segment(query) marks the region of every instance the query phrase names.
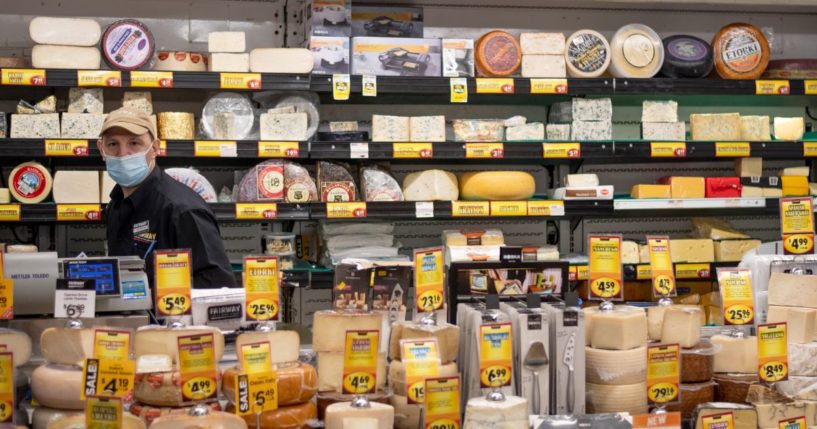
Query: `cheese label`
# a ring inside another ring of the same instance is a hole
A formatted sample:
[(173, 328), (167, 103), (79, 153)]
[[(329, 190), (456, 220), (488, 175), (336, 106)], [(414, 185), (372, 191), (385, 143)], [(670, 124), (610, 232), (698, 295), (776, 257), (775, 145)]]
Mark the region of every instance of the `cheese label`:
[(122, 87), (122, 78), (121, 71), (97, 70), (77, 70), (77, 83), (79, 87)]
[(725, 325), (743, 325), (752, 324), (754, 320), (753, 294), (751, 282), (751, 272), (745, 268), (717, 268), (717, 275), (723, 304)]
[(450, 103), (468, 103), (468, 87), (466, 78), (455, 77), (450, 79)]
[(425, 379), (439, 377), (441, 361), (439, 356), (437, 339), (423, 339), (421, 340), (401, 340), (402, 360), (405, 364), (406, 376), (406, 383), (408, 403), (413, 404), (421, 404), (425, 402)]
[(269, 220), (277, 218), (277, 203), (236, 203), (235, 208), (235, 216), (237, 220)]
[(677, 402), (680, 397), (680, 348), (678, 344), (660, 344), (648, 346), (647, 389), (647, 394), (650, 404), (659, 406)]
[(268, 369), (267, 371), (247, 374), (241, 374), (237, 376), (235, 393), (236, 415), (243, 416), (254, 414), (259, 416), (262, 412), (278, 410), (278, 377), (277, 372)]
[(659, 237), (647, 237), (648, 241), (650, 261), (650, 272), (653, 288), (653, 296), (657, 298), (666, 297), (673, 297), (677, 295), (674, 269), (670, 253), (670, 244), (669, 237), (665, 236)]
[(94, 335), (94, 358), (102, 360), (128, 360), (130, 353), (131, 335), (131, 331), (108, 329), (96, 329)]
[(4, 423), (12, 421), (13, 413), (15, 406), (15, 394), (16, 392), (14, 380), (14, 376), (13, 353), (9, 351), (0, 352), (0, 423)]
[(702, 416), (702, 429), (734, 429), (734, 417), (732, 412), (727, 412), (723, 413)]
[(804, 80), (804, 91), (805, 95), (817, 95), (817, 80)]
[(633, 417), (632, 426), (633, 429), (681, 429), (682, 421), (682, 417), (680, 412), (665, 412), (667, 413), (634, 415)]
[(807, 424), (805, 416), (800, 416), (790, 419), (780, 420), (778, 424), (778, 429), (807, 429)]
[(541, 200), (539, 201), (527, 201), (527, 216), (565, 216), (564, 201), (548, 200)]
[(465, 143), (466, 157), (468, 159), (499, 159), (504, 158), (504, 143)]
[(476, 94), (514, 94), (515, 91), (514, 78), (476, 78)]
[[(14, 283), (13, 279), (3, 277), (2, 267), (0, 267), (0, 320), (11, 320), (14, 316), (14, 300), (13, 295)], [(0, 265), (3, 265), (2, 253), (0, 253)]]
[(161, 316), (174, 316), (191, 314), (191, 289), (192, 281), (191, 270), (192, 256), (190, 250), (163, 250), (154, 252), (154, 260), (156, 300), (156, 308)]
[(333, 99), (339, 101), (344, 101), (349, 100), (351, 92), (351, 86), (350, 75), (346, 74), (333, 74), (332, 79)]
[(374, 75), (363, 75), (361, 81), (362, 79), (362, 95), (365, 97), (377, 97), (377, 77)]
[(581, 281), (589, 279), (589, 265), (574, 265), (570, 266), (568, 271), (569, 281), (573, 282), (574, 281)]
[(494, 217), (520, 217), (527, 216), (528, 212), (527, 211), (528, 206), (526, 201), (490, 201), (490, 215)]
[(367, 217), (367, 202), (328, 202), (326, 205), (326, 215), (327, 219), (361, 219)]
[(194, 157), (219, 157), (223, 158), (228, 157), (232, 158), (237, 157), (237, 143), (234, 141), (194, 141)]
[(589, 300), (610, 300), (619, 301), (623, 299), (623, 279), (621, 259), (621, 243), (622, 237), (618, 235), (590, 235), (588, 239), (589, 243)]
[(182, 394), (185, 401), (200, 401), (217, 397), (217, 378), (218, 374), (214, 348), (214, 338), (213, 333), (199, 335), (181, 336), (178, 339), (179, 367), (181, 378)]
[(530, 80), (531, 94), (555, 94), (564, 95), (568, 94), (568, 79), (545, 79), (535, 78)]
[(420, 313), (431, 312), (439, 309), (443, 307), (445, 282), (444, 269), (443, 247), (432, 247), (434, 248), (414, 249), (414, 277), (416, 310)]
[(30, 86), (46, 86), (46, 71), (43, 69), (5, 69), (0, 70), (0, 80), (3, 85)]
[(513, 365), (512, 328), (511, 323), (497, 323), (480, 325), (480, 346), (479, 350), (480, 368), (480, 386), (484, 388), (509, 386), (511, 382)]
[(806, 141), (808, 142), (803, 142), (804, 157), (817, 157), (817, 141)]
[(279, 142), (273, 141), (258, 141), (258, 158), (298, 158), (300, 155), (300, 144), (296, 141), (283, 141)]
[(761, 380), (770, 383), (788, 380), (787, 343), (787, 322), (779, 322), (781, 323), (762, 324), (757, 326), (758, 360), (758, 374)]
[(425, 429), (460, 429), (460, 424), (461, 407), (460, 400), (460, 376), (453, 376), (451, 377), (426, 379), (425, 392)]
[(246, 374), (267, 372), (272, 368), (271, 351), (271, 346), (269, 341), (262, 342), (243, 344), (239, 351), (239, 356), (242, 372)]
[(280, 321), (280, 275), (279, 260), (275, 255), (267, 257), (244, 257), (244, 273), (245, 305), (246, 309), (245, 320), (249, 322), (258, 321)]
[(347, 331), (345, 341), (343, 380), (343, 394), (365, 394), (374, 393), (376, 386), (376, 377), (379, 342), (379, 330), (369, 331)]
[(756, 95), (788, 95), (791, 93), (790, 82), (787, 80), (755, 80)]
[(123, 398), (129, 395), (133, 389), (135, 372), (135, 361), (128, 359), (102, 359), (95, 358), (91, 359), (86, 359), (83, 368), (83, 390), (81, 390), (81, 399), (85, 399), (89, 396), (99, 396)]
[(47, 139), (44, 144), (45, 146), (45, 156), (51, 156), (84, 157), (89, 156), (89, 144), (88, 140), (76, 140), (54, 139)]
[(651, 156), (653, 158), (684, 158), (687, 154), (687, 147), (686, 142), (650, 142)]
[(581, 158), (581, 144), (577, 142), (571, 142), (567, 143), (543, 143), (543, 157), (547, 159), (577, 159)]
[(814, 214), (813, 201), (811, 197), (805, 198), (784, 198), (780, 200), (780, 211), (781, 229), (784, 246), (784, 253), (787, 255), (801, 255), (814, 253)]
[(490, 202), (486, 201), (452, 201), (452, 217), (486, 217), (490, 216)]
[(636, 268), (636, 280), (652, 280), (652, 272), (650, 264), (640, 264), (635, 266)]
[(228, 73), (222, 72), (220, 75), (220, 89), (227, 89), (257, 90), (262, 89), (262, 78), (260, 73)]
[(749, 142), (715, 142), (715, 157), (751, 157), (751, 146)]
[(694, 264), (675, 264), (675, 275), (676, 279), (696, 279), (709, 278), (711, 275), (711, 265), (707, 263), (698, 263)]
[(0, 222), (19, 222), (21, 219), (21, 208), (20, 204), (0, 204)]
[(122, 429), (123, 409), (121, 398), (104, 397), (96, 396), (90, 396), (86, 398), (85, 411), (85, 429)]
[(393, 143), (393, 158), (398, 159), (429, 159), (433, 158), (433, 143)]
[(101, 221), (101, 204), (57, 204), (57, 221), (64, 222)]
[(130, 86), (137, 88), (174, 88), (174, 76), (172, 71), (130, 71)]

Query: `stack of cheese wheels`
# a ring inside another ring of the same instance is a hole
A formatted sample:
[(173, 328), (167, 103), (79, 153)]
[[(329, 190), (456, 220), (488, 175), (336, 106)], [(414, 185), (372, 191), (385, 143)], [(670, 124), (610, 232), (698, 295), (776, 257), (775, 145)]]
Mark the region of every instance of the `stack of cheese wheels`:
[[(32, 352), (32, 342), (30, 338), (26, 333), (19, 331), (10, 329), (0, 328), (0, 348), (4, 348), (3, 352), (12, 353), (12, 362), (15, 369), (24, 365), (30, 360)], [(18, 389), (15, 399), (18, 403), (22, 401), (23, 394), (21, 390), (27, 390), (28, 378), (18, 369), (15, 374), (15, 388)], [(20, 412), (20, 415), (15, 415), (13, 421), (17, 422), (21, 421), (27, 423), (29, 418)]]
[[(188, 415), (194, 406), (184, 407), (161, 407), (148, 405), (140, 403), (132, 403), (128, 411), (132, 415), (139, 418), (145, 422), (147, 426), (151, 426), (153, 422), (160, 417), (170, 415)], [(219, 402), (212, 402), (205, 405), (212, 411), (222, 411), (222, 408)]]
[(714, 380), (716, 384), (716, 399), (719, 401), (728, 399), (732, 403), (746, 403), (746, 397), (751, 386), (759, 383), (757, 372), (757, 338), (752, 336), (714, 335), (710, 338), (714, 348)]
[(391, 403), (395, 409), (395, 429), (411, 429), (419, 427), (421, 406), (417, 404), (409, 404), (407, 395), (412, 386), (407, 385), (406, 365), (402, 360), (402, 351), (401, 340), (410, 340), (436, 339), (441, 361), (439, 372), (440, 377), (454, 376), (458, 374), (458, 369), (455, 361), (459, 352), (459, 342), (460, 332), (459, 327), (450, 324), (428, 325), (412, 322), (394, 323), (389, 344), (389, 355), (390, 361), (388, 373), (388, 382), (394, 393)]
[[(86, 429), (86, 419), (85, 415), (75, 415), (71, 416), (58, 418), (48, 423), (47, 429)], [(121, 429), (146, 429), (145, 423), (141, 420), (129, 414), (123, 414)]]
[(648, 409), (646, 384), (647, 348), (648, 339), (646, 314), (643, 308), (620, 305), (608, 311), (603, 311), (596, 307), (585, 309), (586, 346), (585, 350), (586, 366), (587, 413), (627, 412), (634, 414), (645, 414)]
[(204, 415), (178, 414), (171, 414), (162, 416), (155, 419), (151, 425), (151, 428), (158, 429), (247, 429), (247, 425), (245, 421), (234, 414), (228, 412), (212, 411)]

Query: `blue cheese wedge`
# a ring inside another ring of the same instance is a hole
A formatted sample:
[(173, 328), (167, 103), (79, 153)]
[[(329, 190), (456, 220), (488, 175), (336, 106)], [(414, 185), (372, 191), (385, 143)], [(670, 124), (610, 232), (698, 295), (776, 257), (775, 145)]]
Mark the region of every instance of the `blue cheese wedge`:
[(123, 107), (131, 108), (132, 109), (142, 111), (149, 115), (153, 114), (152, 96), (150, 92), (134, 91), (125, 91), (123, 98)]
[(261, 114), (261, 125), (260, 134), (262, 140), (301, 141), (307, 140), (308, 116), (305, 112), (298, 112), (294, 113), (274, 114)]
[(559, 102), (551, 104), (548, 115), (548, 122), (553, 123), (568, 124), (573, 121), (573, 105), (572, 101), (567, 101), (563, 102)]
[(741, 126), (741, 140), (746, 141), (768, 141), (771, 139), (770, 124), (770, 116), (740, 116)]
[(678, 105), (676, 101), (669, 100), (665, 101), (656, 101), (648, 100), (643, 102), (642, 109), (642, 123), (671, 123), (678, 122)]
[(593, 99), (575, 98), (572, 104), (572, 117), (573, 121), (608, 121), (612, 120), (612, 111), (613, 113), (612, 103), (610, 98)]
[(62, 113), (61, 137), (69, 139), (91, 139), (99, 137), (100, 135), (105, 116), (103, 114), (85, 113)]
[(410, 117), (410, 141), (417, 142), (446, 142), (445, 116), (422, 116), (420, 117)]
[(653, 122), (642, 122), (642, 139), (647, 140), (672, 141), (684, 141), (686, 136), (686, 124), (682, 122), (659, 123)]
[(574, 120), (571, 127), (572, 139), (581, 141), (604, 140), (612, 140), (612, 121), (586, 121)]
[(47, 114), (15, 114), (11, 115), (11, 138), (60, 138), (60, 121), (59, 114), (55, 113)]
[(505, 138), (509, 141), (542, 140), (545, 138), (545, 128), (544, 124), (537, 122), (506, 128), (505, 133), (506, 133)]
[(739, 113), (721, 113), (717, 114), (690, 114), (690, 128), (692, 140), (713, 141), (737, 141), (741, 139), (741, 122)]
[(568, 140), (571, 136), (570, 132), (571, 128), (570, 124), (555, 124), (551, 123), (546, 125), (546, 136), (548, 140)]
[(68, 113), (91, 113), (102, 114), (104, 110), (103, 88), (69, 88), (69, 98)]
[(330, 122), (329, 124), (330, 132), (351, 132), (358, 131), (359, 127), (357, 121), (340, 121), (336, 122)]
[(406, 117), (382, 115), (373, 115), (372, 120), (372, 139), (376, 142), (405, 142), (410, 141), (410, 118)]
[(213, 138), (216, 140), (232, 140), (236, 138), (237, 134), (237, 115), (233, 112), (218, 112), (213, 115), (214, 133)]

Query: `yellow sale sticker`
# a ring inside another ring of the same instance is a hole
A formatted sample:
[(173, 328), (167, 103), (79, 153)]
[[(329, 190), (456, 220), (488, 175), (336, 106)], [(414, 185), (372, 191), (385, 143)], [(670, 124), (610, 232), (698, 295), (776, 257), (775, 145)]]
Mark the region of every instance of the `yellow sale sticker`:
[(104, 329), (96, 329), (94, 336), (94, 358), (102, 360), (127, 360), (130, 354), (131, 332), (126, 330)]
[(298, 141), (258, 141), (258, 158), (298, 158), (300, 155), (300, 146)]
[(351, 92), (351, 86), (350, 75), (346, 74), (335, 74), (332, 76), (333, 98), (335, 100), (342, 101), (349, 100)]
[(784, 245), (784, 253), (788, 255), (814, 254), (814, 224), (813, 201), (811, 197), (805, 198), (784, 198), (780, 200), (780, 211), (781, 229)]
[(590, 272), (589, 295), (590, 300), (623, 300), (623, 277), (621, 261), (621, 235), (590, 235), (588, 239), (589, 243), (589, 268)]
[(326, 215), (328, 219), (361, 219), (367, 217), (367, 202), (328, 202), (326, 205)]
[(77, 140), (55, 139), (47, 139), (45, 142), (45, 156), (66, 156), (70, 157), (79, 156), (89, 156), (89, 144), (88, 140)]
[(502, 387), (510, 385), (512, 376), (513, 361), (512, 328), (511, 323), (497, 323), (480, 325), (480, 351), (479, 355), (480, 363), (480, 384), (482, 388), (497, 387)]
[(490, 215), (494, 217), (500, 217), (527, 216), (528, 212), (527, 211), (528, 205), (526, 201), (490, 201)]
[(241, 365), (242, 373), (248, 374), (253, 373), (260, 373), (269, 371), (272, 367), (271, 352), (271, 346), (269, 341), (244, 344), (243, 343), (239, 351), (239, 360)]
[(246, 315), (246, 321), (278, 321), (280, 317), (280, 270), (278, 258), (274, 256), (268, 257), (244, 257), (244, 279)]
[(243, 416), (254, 414), (260, 415), (262, 412), (277, 410), (278, 406), (278, 376), (276, 371), (268, 370), (263, 372), (244, 374), (239, 374), (236, 378), (235, 400), (236, 408), (236, 415)]
[(237, 143), (234, 141), (211, 141), (207, 140), (201, 141), (194, 141), (194, 157), (237, 157)]
[(450, 103), (468, 103), (468, 90), (467, 79), (465, 78), (453, 77), (455, 78), (450, 78)]
[(85, 407), (85, 425), (86, 429), (122, 429), (123, 407), (121, 398), (93, 396), (89, 396), (86, 400)]
[(663, 405), (676, 402), (680, 396), (680, 349), (678, 344), (660, 344), (648, 346), (647, 381), (647, 393), (649, 402), (654, 405)]
[(547, 159), (577, 159), (581, 158), (581, 144), (577, 142), (569, 142), (565, 143), (543, 143), (543, 157)]
[(652, 158), (681, 158), (686, 157), (687, 151), (686, 142), (651, 142), (650, 145)]
[(21, 208), (20, 204), (0, 204), (0, 222), (19, 222), (21, 219)]
[(425, 380), (429, 378), (434, 378), (440, 376), (440, 367), (441, 363), (436, 339), (421, 339), (417, 340), (401, 340), (402, 361), (405, 363), (407, 396), (409, 404), (420, 404), (424, 403), (425, 395)]
[[(0, 268), (0, 320), (9, 320), (14, 318), (14, 300), (13, 295), (14, 283), (13, 279), (3, 277), (2, 268)], [(0, 252), (0, 265), (3, 265), (2, 255)]]
[(675, 264), (675, 275), (676, 279), (694, 279), (707, 278), (711, 276), (711, 265), (707, 263), (698, 263), (694, 264)]
[(648, 237), (648, 244), (650, 260), (650, 270), (653, 288), (653, 296), (659, 298), (677, 296), (675, 280), (675, 274), (670, 252), (670, 240), (666, 235), (661, 237)]
[(780, 420), (778, 426), (779, 429), (807, 429), (807, 424), (805, 416), (800, 416), (795, 418)]
[(81, 221), (97, 221), (101, 220), (101, 205), (97, 204), (57, 204), (57, 221), (64, 221), (68, 222)]
[(530, 80), (531, 94), (556, 94), (563, 95), (568, 94), (568, 90), (569, 88), (567, 79), (547, 79), (535, 78)]
[(804, 157), (817, 157), (817, 142), (803, 142), (803, 151)]
[(466, 157), (468, 159), (499, 159), (504, 158), (504, 143), (465, 143)]
[(762, 324), (757, 326), (758, 360), (758, 374), (761, 380), (770, 383), (788, 380), (787, 341), (787, 322), (781, 322), (779, 323)]
[(77, 82), (79, 87), (122, 87), (122, 76), (120, 71), (98, 70), (77, 70)]
[(410, 142), (408, 143), (393, 143), (393, 157), (396, 159), (429, 159), (433, 158), (433, 143), (420, 143)]
[(9, 69), (3, 68), (0, 72), (0, 78), (2, 85), (31, 86), (46, 86), (46, 71), (43, 69)]
[(220, 89), (234, 89), (257, 90), (262, 89), (262, 78), (260, 73), (220, 73)]
[(181, 375), (182, 394), (185, 401), (200, 401), (212, 398), (217, 395), (217, 363), (215, 357), (213, 333), (208, 334), (184, 336), (178, 337), (179, 368)]
[(237, 220), (271, 220), (277, 218), (277, 203), (236, 203), (235, 208), (235, 215)]
[(479, 94), (513, 94), (515, 91), (514, 78), (476, 78), (476, 92)]
[(460, 403), (460, 376), (454, 376), (452, 377), (426, 379), (425, 394), (425, 407), (426, 411), (425, 422), (425, 429), (459, 429), (460, 425), (461, 406)]
[(751, 157), (751, 146), (749, 142), (715, 142), (715, 152), (716, 157)]
[(527, 201), (527, 216), (564, 216), (565, 213), (563, 201), (550, 200), (548, 201)]
[(89, 396), (99, 396), (123, 398), (128, 396), (131, 392), (134, 385), (135, 369), (135, 361), (128, 359), (100, 359), (94, 358), (85, 360), (82, 379), (84, 388), (80, 393), (81, 399), (85, 399)]
[(734, 420), (732, 411), (723, 413), (702, 416), (702, 423), (703, 429), (734, 429)]
[(14, 380), (14, 374), (13, 353), (7, 351), (5, 352), (0, 352), (0, 423), (6, 423), (11, 421), (13, 416), (13, 412), (15, 408), (15, 396), (16, 390)]
[(452, 217), (486, 217), (490, 216), (490, 203), (487, 201), (452, 201)]
[(414, 254), (414, 274), (416, 310), (421, 313), (434, 311), (442, 308), (444, 300), (444, 264), (443, 253), (444, 251), (442, 247), (433, 247), (435, 248), (415, 249)]
[(379, 345), (379, 331), (374, 330), (370, 331), (346, 331), (343, 376), (343, 394), (366, 394), (375, 392), (378, 353)]
[(138, 88), (174, 88), (174, 76), (172, 71), (130, 71), (130, 86)]
[(154, 260), (156, 299), (156, 308), (161, 316), (170, 316), (191, 314), (191, 289), (192, 283), (191, 270), (192, 258), (190, 250), (163, 250), (154, 252)]
[(791, 93), (790, 82), (787, 80), (755, 80), (756, 91), (756, 95), (788, 95)]
[(752, 324), (754, 320), (753, 294), (751, 282), (751, 272), (745, 268), (718, 268), (717, 274), (723, 305), (725, 325), (743, 325)]

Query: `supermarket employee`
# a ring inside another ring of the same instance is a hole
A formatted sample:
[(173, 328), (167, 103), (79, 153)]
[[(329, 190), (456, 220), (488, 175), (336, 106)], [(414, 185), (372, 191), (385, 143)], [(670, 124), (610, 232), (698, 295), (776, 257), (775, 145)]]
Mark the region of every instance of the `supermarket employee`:
[(146, 113), (128, 108), (122, 108), (109, 114), (105, 120), (97, 146), (106, 164), (107, 172), (117, 184), (110, 195), (111, 200), (105, 211), (107, 227), (107, 240), (109, 255), (114, 256), (135, 255), (145, 259), (149, 281), (154, 283), (153, 252), (164, 249), (192, 249), (192, 266), (193, 288), (236, 287), (236, 282), (223, 246), (215, 216), (201, 197), (192, 190), (163, 172), (155, 163), (160, 150), (156, 127)]

